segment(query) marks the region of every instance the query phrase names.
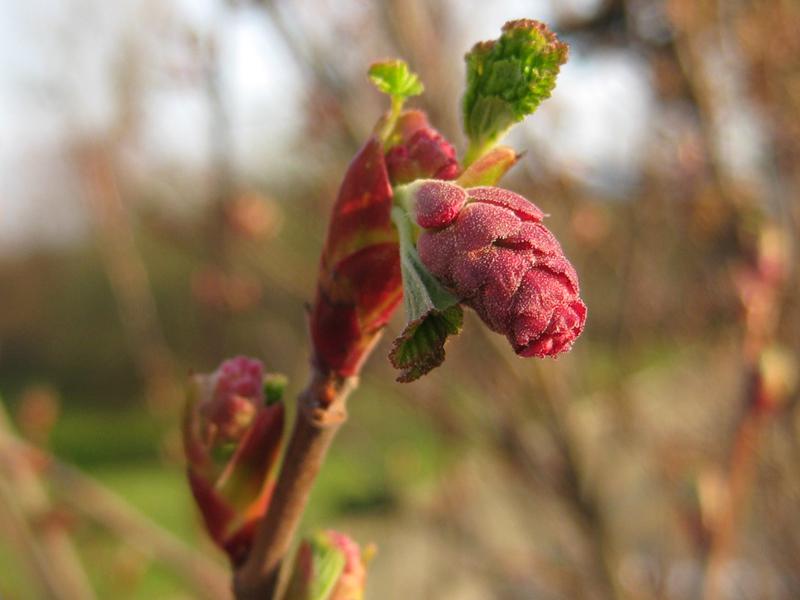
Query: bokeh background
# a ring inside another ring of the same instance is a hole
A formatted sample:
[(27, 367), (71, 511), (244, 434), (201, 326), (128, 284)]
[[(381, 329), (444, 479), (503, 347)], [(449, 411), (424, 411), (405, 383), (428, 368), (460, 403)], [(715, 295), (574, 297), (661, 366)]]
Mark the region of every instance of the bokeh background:
[[(796, 271), (800, 176), (800, 4), (791, 0), (564, 0), (560, 1), (354, 0), (118, 0), (0, 1), (0, 473), (0, 594), (4, 599), (75, 598), (155, 599), (218, 598), (226, 576), (223, 557), (207, 541), (185, 485), (178, 428), (186, 372), (210, 370), (230, 354), (251, 354), (290, 376), (293, 395), (308, 374), (305, 305), (310, 300), (328, 212), (345, 167), (387, 104), (364, 76), (370, 61), (403, 56), (421, 76), (428, 90), (411, 104), (429, 110), (432, 122), (463, 151), (459, 120), (465, 53), (477, 40), (494, 38), (508, 19), (526, 17), (547, 21), (572, 47), (552, 98), (506, 140), (526, 155), (503, 183), (538, 203), (576, 266), (589, 312), (588, 327), (571, 354), (556, 361), (522, 360), (470, 315), (462, 335), (449, 343), (447, 363), (418, 383), (399, 385), (385, 355), (401, 323), (394, 321), (371, 360), (314, 494), (303, 528), (336, 527), (380, 548), (370, 568), (369, 599), (795, 599), (800, 597), (800, 411), (796, 389), (796, 352), (800, 343)], [(61, 594), (47, 590), (48, 573), (63, 582)]]

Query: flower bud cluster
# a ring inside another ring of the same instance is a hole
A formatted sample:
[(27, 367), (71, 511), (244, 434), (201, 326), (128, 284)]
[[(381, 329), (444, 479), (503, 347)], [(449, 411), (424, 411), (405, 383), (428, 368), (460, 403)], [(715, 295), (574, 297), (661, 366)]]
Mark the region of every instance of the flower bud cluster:
[(464, 189), (453, 183), (429, 180), (413, 184), (416, 223), (424, 229), (418, 238), (417, 247), (421, 259), (430, 272), (474, 310), (491, 329), (507, 336), (515, 351), (522, 356), (553, 356), (568, 350), (584, 328), (586, 308), (580, 297), (577, 274), (553, 235), (541, 222), (544, 214), (540, 209), (518, 194), (496, 187), (479, 187)]
[(321, 260), (316, 300), (311, 315), (311, 330), (317, 367), (348, 377), (357, 374), (377, 335), (397, 308), (403, 295), (397, 234), (391, 220), (393, 186), (420, 178), (454, 178), (459, 170), (453, 147), (429, 124), (426, 115), (419, 111), (405, 111), (399, 118), (385, 144), (375, 137), (369, 140), (352, 162), (340, 187)]

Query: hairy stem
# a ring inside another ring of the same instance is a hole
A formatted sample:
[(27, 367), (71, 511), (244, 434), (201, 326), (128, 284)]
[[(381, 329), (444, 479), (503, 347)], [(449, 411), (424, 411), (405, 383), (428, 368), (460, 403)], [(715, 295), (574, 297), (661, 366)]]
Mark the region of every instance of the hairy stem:
[(402, 111), (404, 103), (404, 98), (396, 96), (391, 96), (391, 107), (386, 119), (386, 121), (381, 130), (379, 135), (383, 143), (386, 144), (397, 123)]
[(234, 586), (237, 600), (268, 600), (276, 597), (282, 560), (288, 551), (303, 514), (316, 477), (323, 463), (330, 445), (341, 424), (346, 420), (346, 398), (357, 385), (356, 377), (344, 378), (315, 369), (308, 386), (298, 399), (298, 409), (291, 438), (284, 459), (283, 464), (267, 514), (259, 524), (253, 547), (247, 561), (236, 574)]

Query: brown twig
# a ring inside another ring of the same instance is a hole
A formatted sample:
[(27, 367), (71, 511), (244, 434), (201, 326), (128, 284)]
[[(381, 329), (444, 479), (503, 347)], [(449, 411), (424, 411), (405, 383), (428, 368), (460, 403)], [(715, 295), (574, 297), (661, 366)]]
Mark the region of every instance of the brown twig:
[[(223, 600), (230, 597), (227, 573), (223, 567), (195, 551), (180, 540), (153, 523), (118, 496), (73, 466), (61, 462), (46, 452), (29, 444), (8, 430), (0, 430), (0, 446), (10, 454), (29, 459), (19, 461), (25, 463), (35, 463), (42, 477), (52, 485), (61, 500), (117, 535), (127, 543), (154, 557), (175, 572), (191, 585), (198, 597)], [(81, 598), (72, 592), (67, 591), (65, 598)], [(55, 587), (64, 589), (63, 582)]]
[(13, 443), (15, 436), (11, 425), (6, 416), (4, 407), (0, 404), (0, 484), (0, 499), (8, 506), (10, 522), (21, 536), (20, 543), (27, 548), (31, 565), (46, 592), (45, 598), (61, 599), (92, 600), (95, 596), (72, 541), (61, 523), (52, 517), (53, 508), (39, 475)]
[[(746, 394), (744, 408), (737, 424), (729, 456), (724, 501), (713, 522), (704, 586), (704, 599), (713, 600), (721, 598), (724, 570), (735, 550), (737, 536), (757, 474), (759, 454), (759, 442), (783, 403), (790, 384), (769, 352), (778, 336), (783, 278), (761, 268), (750, 270), (750, 283), (740, 284), (743, 307), (743, 360), (746, 377)], [(761, 236), (756, 264), (765, 262), (784, 275), (786, 255), (780, 252), (771, 256), (764, 241), (771, 237), (769, 228), (762, 225)], [(775, 229), (774, 234), (780, 242), (781, 237)]]
[(266, 516), (259, 524), (253, 547), (247, 561), (235, 576), (235, 593), (237, 600), (265, 600), (273, 598), (278, 587), (281, 563), (290, 546), (305, 509), (312, 487), (336, 432), (346, 419), (346, 399), (357, 384), (357, 377), (343, 378), (314, 369), (308, 388), (298, 397), (298, 409), (291, 438), (286, 452), (278, 481)]
[(162, 407), (178, 396), (172, 388), (175, 370), (174, 358), (163, 336), (148, 271), (134, 238), (134, 228), (130, 213), (119, 188), (112, 158), (113, 145), (101, 143), (88, 143), (76, 150), (75, 157), (83, 177), (86, 201), (95, 224), (95, 231), (128, 342), (135, 361), (148, 389), (148, 398), (154, 406)]
[(46, 468), (49, 480), (58, 488), (60, 496), (67, 503), (118, 536), (127, 543), (154, 557), (157, 561), (173, 571), (191, 586), (198, 598), (224, 600), (231, 597), (227, 574), (222, 566), (191, 548), (182, 541), (155, 524), (115, 494), (75, 468), (50, 458)]
[(737, 529), (748, 500), (757, 469), (759, 440), (771, 420), (768, 415), (761, 411), (747, 411), (737, 428), (730, 458), (729, 474), (726, 483), (726, 500), (715, 520), (711, 538), (711, 546), (708, 554), (703, 596), (707, 600), (721, 599), (724, 570), (735, 548)]
[[(566, 387), (564, 375), (553, 376), (554, 365), (536, 364), (538, 377), (541, 388), (538, 392), (531, 388), (530, 379), (519, 374), (518, 365), (500, 344), (500, 339), (481, 330), (485, 341), (508, 366), (508, 373), (514, 377), (517, 389), (526, 391), (526, 395), (537, 398), (537, 404), (544, 414), (549, 432), (555, 444), (562, 462), (562, 467), (558, 481), (550, 482), (552, 488), (565, 503), (586, 543), (586, 549), (591, 558), (592, 580), (594, 587), (600, 596), (608, 600), (615, 600), (626, 597), (615, 575), (616, 555), (609, 525), (597, 494), (588, 484), (579, 451), (579, 440), (566, 409), (570, 394)], [(509, 434), (516, 440), (515, 445), (505, 448), (504, 456), (531, 489), (539, 489), (544, 481), (534, 468), (530, 468), (531, 461), (525, 454), (522, 432), (504, 429), (504, 438)], [(519, 419), (512, 415), (504, 423), (511, 429), (517, 428)], [(500, 409), (508, 412), (508, 407)]]
[(62, 594), (56, 575), (50, 567), (51, 563), (39, 542), (26, 516), (17, 501), (15, 491), (5, 477), (0, 477), (0, 529), (13, 549), (15, 556), (19, 558), (31, 585), (31, 591), (35, 591), (42, 599), (66, 599)]

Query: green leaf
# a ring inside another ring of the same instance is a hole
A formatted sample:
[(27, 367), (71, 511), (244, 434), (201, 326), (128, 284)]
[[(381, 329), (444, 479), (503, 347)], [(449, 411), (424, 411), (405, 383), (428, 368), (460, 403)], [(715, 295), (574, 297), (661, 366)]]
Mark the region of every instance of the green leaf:
[(345, 566), (346, 560), (344, 554), (324, 538), (316, 537), (312, 543), (314, 559), (314, 573), (309, 600), (327, 600), (333, 591)]
[(379, 90), (395, 99), (403, 100), (407, 98), (419, 95), (424, 91), (424, 87), (417, 75), (409, 69), (408, 65), (405, 61), (397, 59), (373, 63), (367, 72), (372, 82)]
[(444, 345), (449, 335), (460, 334), (463, 322), (463, 314), (458, 298), (444, 288), (422, 263), (414, 244), (412, 226), (408, 213), (396, 205), (392, 210), (392, 219), (398, 229), (400, 245), (404, 306), (408, 322), (402, 333), (394, 342), (390, 355), (391, 364), (403, 371), (397, 380), (401, 382), (410, 382), (420, 377), (441, 364), (445, 357)]
[(285, 375), (278, 373), (269, 373), (264, 376), (263, 389), (265, 404), (268, 406), (272, 405), (281, 401), (285, 392), (286, 387), (288, 383), (288, 379)]
[(466, 160), (468, 164), (480, 156), (503, 136), (511, 126), (535, 111), (541, 102), (549, 97), (555, 85), (560, 66), (566, 62), (568, 55), (568, 46), (559, 40), (545, 24), (534, 20), (524, 19), (506, 23), (498, 40), (478, 43), (465, 57), (467, 65), (467, 86), (463, 99), (463, 124), (465, 132), (470, 140), (470, 150)]
[(423, 317), (408, 324), (401, 335), (395, 341), (390, 356), (391, 361), (395, 367), (403, 371), (396, 381), (409, 382), (416, 380), (444, 362), (445, 356), (444, 343), (449, 335), (456, 335), (460, 333), (463, 323), (463, 312), (459, 304), (442, 311), (432, 310)]
[(345, 567), (346, 559), (342, 551), (331, 543), (323, 533), (318, 533), (312, 537), (304, 540), (299, 549), (296, 557), (291, 578), (285, 596), (285, 600), (327, 600), (334, 590)]

